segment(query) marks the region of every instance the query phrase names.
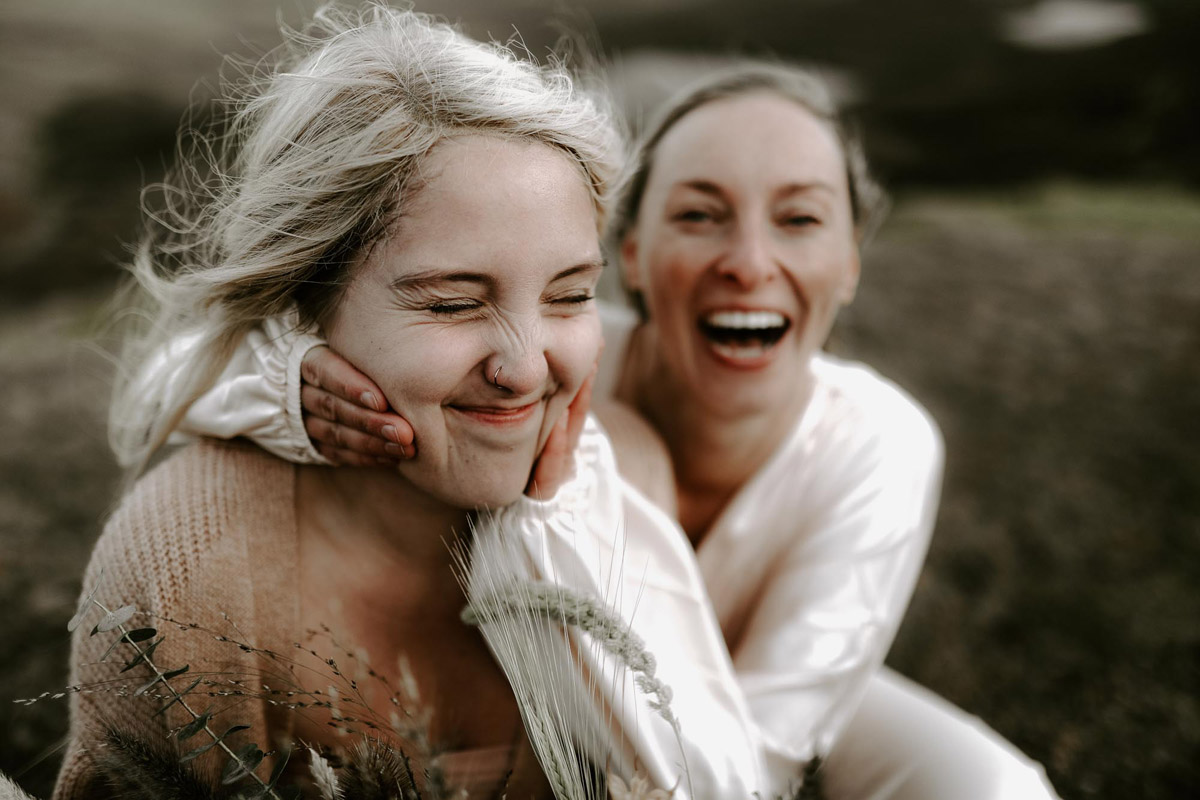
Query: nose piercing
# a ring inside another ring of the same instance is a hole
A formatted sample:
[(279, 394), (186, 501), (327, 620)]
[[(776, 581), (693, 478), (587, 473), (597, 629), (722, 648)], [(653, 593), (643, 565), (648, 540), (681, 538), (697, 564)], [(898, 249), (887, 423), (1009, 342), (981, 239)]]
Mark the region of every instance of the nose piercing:
[(494, 372), (492, 383), (498, 388), (502, 388), (498, 381), (498, 377), (502, 369), (502, 365), (496, 368), (498, 369)]

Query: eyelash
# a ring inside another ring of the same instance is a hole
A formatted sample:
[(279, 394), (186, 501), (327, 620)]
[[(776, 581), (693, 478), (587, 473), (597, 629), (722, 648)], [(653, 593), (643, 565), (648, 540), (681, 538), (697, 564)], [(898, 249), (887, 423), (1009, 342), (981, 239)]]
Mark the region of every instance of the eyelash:
[(456, 302), (440, 302), (432, 304), (426, 307), (426, 310), (438, 315), (448, 315), (459, 314), (471, 311), (476, 311), (482, 307), (482, 304), (475, 301), (458, 301)]
[[(476, 311), (482, 308), (483, 304), (476, 301), (459, 301), (455, 302), (440, 302), (426, 306), (426, 310), (436, 315), (448, 316)], [(593, 293), (583, 293), (555, 299), (549, 302), (554, 305), (582, 305), (595, 299)]]
[(588, 292), (556, 299), (551, 301), (554, 305), (581, 305), (594, 299), (594, 294)]
[(718, 219), (718, 213), (702, 209), (689, 209), (681, 212), (674, 215), (673, 219), (678, 222), (685, 223), (700, 223), (714, 221)]

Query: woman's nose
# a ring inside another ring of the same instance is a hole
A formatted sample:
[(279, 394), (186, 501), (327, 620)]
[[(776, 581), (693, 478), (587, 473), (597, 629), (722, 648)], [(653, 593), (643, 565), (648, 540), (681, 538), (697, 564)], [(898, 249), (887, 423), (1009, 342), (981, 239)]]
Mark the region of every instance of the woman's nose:
[(718, 265), (718, 273), (725, 279), (736, 284), (743, 289), (752, 289), (763, 283), (773, 280), (778, 274), (779, 266), (775, 259), (769, 234), (758, 226), (747, 222), (739, 225), (732, 231), (728, 249)]
[(483, 361), (484, 379), (490, 384), (516, 397), (529, 398), (543, 394), (547, 385), (548, 372), (546, 330), (539, 316), (519, 321), (506, 321), (491, 354)]

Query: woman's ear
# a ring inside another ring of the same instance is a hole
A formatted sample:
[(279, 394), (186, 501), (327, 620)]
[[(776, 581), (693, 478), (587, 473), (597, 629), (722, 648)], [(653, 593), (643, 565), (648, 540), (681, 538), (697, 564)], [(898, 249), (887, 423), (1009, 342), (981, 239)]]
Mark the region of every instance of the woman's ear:
[(631, 232), (624, 237), (621, 241), (619, 250), (621, 274), (624, 285), (627, 290), (637, 292), (642, 290), (640, 276), (637, 264), (637, 243), (635, 234)]
[(861, 260), (858, 248), (854, 247), (848, 263), (839, 294), (839, 299), (842, 305), (849, 305), (855, 298), (861, 272)]

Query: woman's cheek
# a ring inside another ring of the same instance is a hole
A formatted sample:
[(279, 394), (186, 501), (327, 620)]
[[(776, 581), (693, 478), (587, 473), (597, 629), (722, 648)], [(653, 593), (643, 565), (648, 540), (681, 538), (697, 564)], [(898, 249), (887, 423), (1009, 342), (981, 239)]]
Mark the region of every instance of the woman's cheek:
[(403, 417), (406, 412), (417, 416), (430, 408), (439, 408), (463, 384), (472, 363), (477, 364), (479, 359), (471, 361), (472, 351), (461, 339), (448, 331), (417, 327), (398, 332), (388, 340), (386, 346), (379, 349), (382, 376), (370, 375), (382, 388), (391, 406)]
[(563, 376), (557, 379), (567, 387), (572, 398), (597, 362), (602, 346), (602, 332), (598, 314), (593, 310), (587, 313), (562, 319), (562, 329), (557, 337), (562, 354), (559, 358), (563, 364)]

